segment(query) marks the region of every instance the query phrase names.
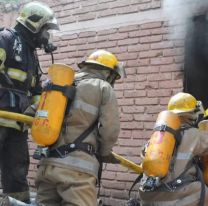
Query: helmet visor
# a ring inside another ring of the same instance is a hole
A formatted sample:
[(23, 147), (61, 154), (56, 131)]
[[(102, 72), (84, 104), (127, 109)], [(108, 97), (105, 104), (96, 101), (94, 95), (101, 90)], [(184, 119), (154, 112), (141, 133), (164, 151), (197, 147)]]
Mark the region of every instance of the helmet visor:
[(121, 62), (115, 67), (115, 71), (118, 75), (116, 79), (121, 79), (119, 78), (123, 79), (127, 77), (126, 74), (124, 66), (124, 64), (125, 63)]
[(44, 26), (46, 26), (48, 30), (60, 30), (60, 28), (56, 18), (54, 16), (54, 18), (47, 22)]

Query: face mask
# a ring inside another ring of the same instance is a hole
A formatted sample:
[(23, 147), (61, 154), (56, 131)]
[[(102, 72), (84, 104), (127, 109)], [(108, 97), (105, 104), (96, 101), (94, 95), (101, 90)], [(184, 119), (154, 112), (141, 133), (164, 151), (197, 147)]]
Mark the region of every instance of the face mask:
[(57, 49), (57, 47), (52, 44), (50, 40), (51, 36), (51, 34), (50, 34), (48, 29), (47, 28), (43, 28), (39, 33), (37, 40), (38, 47), (40, 48), (44, 48), (45, 52), (47, 53), (51, 53)]

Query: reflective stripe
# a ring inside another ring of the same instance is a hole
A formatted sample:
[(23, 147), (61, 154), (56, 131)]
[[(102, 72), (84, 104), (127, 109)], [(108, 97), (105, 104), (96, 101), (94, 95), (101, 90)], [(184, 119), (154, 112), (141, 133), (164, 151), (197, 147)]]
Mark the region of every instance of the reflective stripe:
[(8, 127), (13, 128), (19, 130), (21, 130), (21, 127), (20, 126), (16, 121), (3, 118), (0, 118), (0, 126)]
[(8, 69), (7, 73), (10, 78), (17, 80), (21, 82), (24, 82), (25, 81), (27, 77), (27, 73), (19, 69), (12, 68), (8, 68)]
[(98, 108), (92, 105), (86, 103), (80, 100), (75, 100), (73, 105), (74, 107), (74, 108), (83, 110), (84, 111), (91, 114), (96, 115), (98, 112)]
[(36, 79), (33, 75), (31, 83), (31, 87), (35, 87), (36, 81)]
[(92, 174), (94, 176), (97, 178), (99, 166), (99, 163), (96, 164), (90, 161), (81, 159), (77, 157), (68, 156), (64, 158), (52, 158), (42, 159), (40, 162), (40, 164), (46, 164), (50, 162), (51, 163), (60, 165), (61, 164), (66, 165), (66, 166), (75, 168), (80, 171)]
[(196, 201), (199, 202), (200, 196), (200, 192), (196, 192), (198, 193), (195, 193), (182, 199), (175, 200), (169, 201), (160, 201), (148, 202), (144, 201), (144, 203), (142, 200), (142, 204), (150, 206), (188, 206), (196, 202)]
[(181, 160), (187, 160), (192, 158), (193, 154), (191, 152), (181, 153), (183, 152), (178, 152), (176, 158), (176, 159)]

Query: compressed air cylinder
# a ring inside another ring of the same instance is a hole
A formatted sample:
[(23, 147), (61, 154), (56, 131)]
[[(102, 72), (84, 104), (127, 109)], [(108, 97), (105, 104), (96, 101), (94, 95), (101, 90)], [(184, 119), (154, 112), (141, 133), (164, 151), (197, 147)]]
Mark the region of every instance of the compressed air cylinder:
[[(201, 158), (201, 160), (203, 167), (203, 176), (205, 184), (208, 186), (208, 155), (204, 156)], [(199, 126), (199, 130), (204, 131), (208, 131), (208, 120), (204, 120), (200, 122), (199, 121), (198, 128)]]
[[(53, 90), (44, 91), (41, 95), (40, 102), (33, 122), (31, 130), (32, 137), (35, 142), (39, 145), (43, 146), (47, 146), (53, 144), (58, 139), (60, 132), (68, 100), (66, 96), (60, 91)], [(61, 86), (66, 86), (66, 85), (70, 86), (73, 82), (74, 78), (74, 70), (68, 66), (64, 64), (54, 64), (50, 66), (48, 73), (49, 78), (53, 84)]]
[(156, 121), (155, 128), (161, 126), (161, 129), (163, 126), (163, 131), (159, 131), (155, 130), (151, 136), (148, 147), (146, 149), (145, 157), (144, 157), (142, 165), (144, 173), (149, 176), (156, 177), (163, 177), (167, 175), (169, 168), (176, 141), (174, 135), (170, 132), (165, 129), (165, 125), (174, 130), (175, 130), (179, 129), (181, 124), (180, 119), (177, 114), (175, 114), (170, 111), (162, 111), (161, 114), (160, 112)]

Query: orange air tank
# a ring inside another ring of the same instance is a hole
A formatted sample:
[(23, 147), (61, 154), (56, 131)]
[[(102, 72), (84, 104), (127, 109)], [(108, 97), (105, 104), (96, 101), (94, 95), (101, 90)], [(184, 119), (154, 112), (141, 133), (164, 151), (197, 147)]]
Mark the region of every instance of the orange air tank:
[[(203, 167), (203, 176), (205, 184), (208, 186), (208, 155), (206, 155), (202, 157), (201, 160)], [(208, 119), (204, 120), (198, 123), (200, 124), (198, 124), (199, 130), (204, 131), (208, 131)]]
[(142, 165), (144, 173), (149, 176), (156, 177), (163, 177), (167, 175), (172, 156), (175, 146), (176, 141), (173, 133), (167, 131), (167, 127), (168, 127), (176, 131), (180, 128), (181, 123), (180, 119), (178, 115), (170, 111), (163, 111), (159, 113), (155, 126), (155, 128), (162, 128), (160, 129), (155, 129), (155, 130), (151, 136), (149, 143), (146, 149), (145, 156)]
[[(32, 125), (31, 132), (33, 140), (39, 145), (43, 146), (47, 146), (55, 143), (59, 136), (59, 135), (64, 117), (68, 99), (61, 91), (51, 90), (47, 90), (42, 93), (41, 96), (39, 105)], [(53, 84), (61, 86), (68, 86), (72, 85), (74, 78), (74, 70), (70, 67), (64, 64), (54, 64), (50, 66), (48, 73), (49, 78)]]

